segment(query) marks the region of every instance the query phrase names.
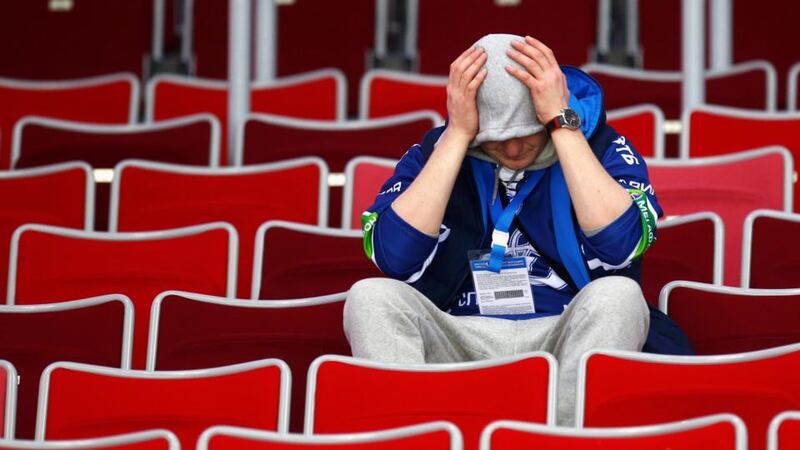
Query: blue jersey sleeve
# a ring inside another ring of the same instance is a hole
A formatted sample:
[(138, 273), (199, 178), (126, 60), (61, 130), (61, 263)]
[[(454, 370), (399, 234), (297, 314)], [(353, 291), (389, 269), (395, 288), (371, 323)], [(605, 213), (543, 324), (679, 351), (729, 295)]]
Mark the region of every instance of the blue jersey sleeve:
[(632, 205), (608, 226), (594, 232), (582, 233), (581, 240), (585, 256), (591, 271), (600, 268), (609, 271), (623, 268), (642, 256), (656, 239), (656, 220), (664, 213), (658, 203), (654, 189), (650, 183), (645, 160), (625, 137), (620, 135), (610, 145), (605, 152), (601, 162), (606, 171), (631, 195)]
[(362, 227), (365, 253), (387, 276), (412, 283), (420, 277), (435, 254), (438, 243), (446, 239), (448, 230), (443, 227), (438, 237), (428, 235), (412, 227), (393, 210), (392, 204), (411, 184), (422, 169), (426, 161), (419, 144), (410, 148), (398, 163), (392, 176), (383, 185), (373, 204), (362, 215)]

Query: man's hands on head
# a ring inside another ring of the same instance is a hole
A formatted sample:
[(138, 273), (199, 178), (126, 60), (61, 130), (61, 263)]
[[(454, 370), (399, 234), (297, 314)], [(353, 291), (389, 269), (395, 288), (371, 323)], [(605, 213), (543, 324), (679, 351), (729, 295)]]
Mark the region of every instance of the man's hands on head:
[(512, 47), (507, 53), (510, 58), (522, 66), (525, 70), (511, 65), (505, 66), (508, 72), (527, 86), (531, 94), (538, 120), (543, 124), (545, 124), (560, 114), (561, 110), (569, 106), (569, 94), (565, 76), (561, 70), (551, 50), (541, 42), (527, 35), (524, 41), (512, 41)]
[(450, 69), (447, 87), (447, 106), (449, 122), (447, 129), (448, 137), (457, 139), (468, 144), (477, 135), (479, 123), (476, 99), (477, 91), (487, 74), (487, 70), (483, 67), (487, 59), (484, 49), (477, 47), (471, 47), (464, 52), (450, 65)]

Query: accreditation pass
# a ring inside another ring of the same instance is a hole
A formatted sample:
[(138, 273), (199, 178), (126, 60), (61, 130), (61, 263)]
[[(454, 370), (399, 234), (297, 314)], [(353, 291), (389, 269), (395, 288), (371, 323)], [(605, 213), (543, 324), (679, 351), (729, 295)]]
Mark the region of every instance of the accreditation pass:
[(508, 257), (503, 260), (500, 273), (489, 271), (489, 261), (485, 259), (470, 260), (470, 264), (479, 310), (482, 315), (502, 315), (535, 313), (534, 301), (528, 274), (528, 265), (525, 257)]

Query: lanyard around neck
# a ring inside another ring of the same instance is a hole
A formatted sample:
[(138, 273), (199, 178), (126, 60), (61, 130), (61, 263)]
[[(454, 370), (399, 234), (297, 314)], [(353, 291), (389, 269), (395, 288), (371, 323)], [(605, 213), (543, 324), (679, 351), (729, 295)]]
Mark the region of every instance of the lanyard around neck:
[(532, 172), (529, 177), (523, 180), (516, 194), (506, 207), (503, 209), (499, 195), (495, 198), (490, 208), (491, 213), (494, 224), (494, 230), (492, 233), (492, 242), (491, 253), (489, 263), (489, 270), (495, 272), (500, 272), (507, 247), (509, 238), (509, 230), (513, 220), (521, 209), (524, 202), (541, 180), (545, 174), (545, 170), (538, 170)]

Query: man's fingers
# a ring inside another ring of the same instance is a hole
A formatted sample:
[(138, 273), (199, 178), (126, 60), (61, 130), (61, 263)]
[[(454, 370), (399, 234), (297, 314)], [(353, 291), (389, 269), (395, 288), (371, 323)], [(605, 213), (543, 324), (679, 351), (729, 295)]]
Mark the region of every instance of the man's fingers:
[(525, 39), (526, 43), (540, 51), (545, 57), (550, 65), (553, 67), (559, 67), (553, 51), (542, 42), (530, 36), (526, 36)]
[(519, 80), (529, 88), (532, 88), (534, 83), (535, 79), (528, 71), (522, 70), (514, 66), (510, 65), (506, 65), (505, 67), (508, 72), (513, 76)]
[(513, 60), (522, 66), (529, 74), (538, 79), (544, 77), (544, 70), (538, 62), (532, 59), (526, 55), (517, 51), (513, 49), (507, 50), (507, 55)]
[(449, 76), (450, 82), (459, 82), (461, 76), (461, 72), (459, 69), (463, 61), (476, 51), (476, 47), (471, 47), (467, 49), (452, 62), (450, 66)]
[(512, 41), (512, 47), (518, 52), (526, 56), (536, 63), (541, 69), (541, 71), (546, 71), (552, 68), (551, 64), (542, 52), (538, 49), (528, 44), (517, 41)]
[(480, 86), (480, 85), (486, 77), (489, 71), (485, 68), (482, 68), (475, 76), (467, 85), (467, 90), (472, 93), (476, 91)]
[(461, 83), (467, 84), (471, 82), (474, 78), (478, 72), (484, 65), (486, 61), (487, 57), (486, 52), (481, 52), (464, 72), (461, 78)]

